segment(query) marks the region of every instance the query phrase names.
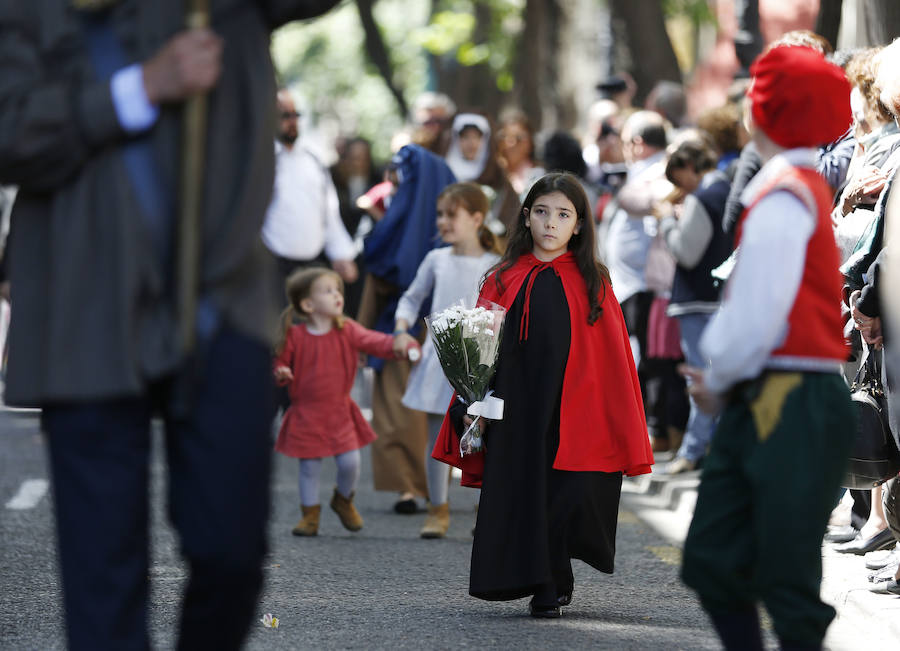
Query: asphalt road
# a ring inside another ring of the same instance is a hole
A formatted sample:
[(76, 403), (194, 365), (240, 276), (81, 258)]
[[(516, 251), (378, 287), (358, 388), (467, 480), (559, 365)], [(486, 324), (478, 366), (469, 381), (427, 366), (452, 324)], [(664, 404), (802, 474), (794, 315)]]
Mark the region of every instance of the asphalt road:
[[(318, 538), (300, 539), (289, 534), (299, 516), (295, 461), (276, 455), (270, 536), (271, 552), (266, 561), (266, 585), (256, 617), (270, 612), (281, 620), (278, 630), (254, 624), (247, 646), (251, 649), (426, 648), (477, 647), (481, 648), (718, 649), (718, 643), (694, 596), (677, 580), (679, 549), (642, 524), (625, 505), (620, 513), (616, 573), (606, 576), (576, 561), (574, 599), (561, 620), (534, 620), (527, 615), (527, 600), (488, 603), (467, 596), (468, 566), (477, 492), (454, 485), (451, 490), (452, 524), (447, 539), (427, 541), (417, 537), (424, 515), (403, 516), (392, 513), (393, 495), (373, 491), (368, 455), (364, 453), (364, 471), (356, 502), (366, 522), (361, 533), (347, 533), (326, 505), (333, 486), (334, 466), (328, 461), (323, 472), (323, 518)], [(52, 492), (41, 493), (47, 474), (43, 442), (34, 415), (0, 414), (0, 649), (61, 649), (65, 647), (52, 520)], [(153, 464), (153, 540), (151, 630), (154, 648), (172, 648), (185, 572), (178, 555), (177, 538), (165, 520), (165, 471), (158, 445)]]

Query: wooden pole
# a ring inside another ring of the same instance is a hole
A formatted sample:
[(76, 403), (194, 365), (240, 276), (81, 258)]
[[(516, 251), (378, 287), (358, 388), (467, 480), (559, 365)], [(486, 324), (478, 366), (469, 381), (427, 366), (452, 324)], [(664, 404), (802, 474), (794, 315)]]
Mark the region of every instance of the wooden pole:
[[(195, 346), (197, 303), (200, 281), (202, 199), (205, 185), (205, 158), (207, 115), (206, 93), (197, 93), (185, 102), (183, 120), (182, 160), (179, 214), (177, 242), (176, 278), (177, 288), (176, 303), (179, 333), (184, 352), (189, 354)], [(209, 0), (187, 0), (186, 21), (187, 29), (208, 27), (210, 23)]]

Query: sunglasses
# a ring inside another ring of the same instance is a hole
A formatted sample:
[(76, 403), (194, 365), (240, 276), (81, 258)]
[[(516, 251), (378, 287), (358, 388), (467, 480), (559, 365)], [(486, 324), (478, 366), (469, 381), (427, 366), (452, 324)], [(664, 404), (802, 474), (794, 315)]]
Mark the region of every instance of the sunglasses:
[(603, 122), (600, 129), (599, 138), (604, 138), (613, 135), (618, 136), (619, 134), (617, 130), (607, 123)]

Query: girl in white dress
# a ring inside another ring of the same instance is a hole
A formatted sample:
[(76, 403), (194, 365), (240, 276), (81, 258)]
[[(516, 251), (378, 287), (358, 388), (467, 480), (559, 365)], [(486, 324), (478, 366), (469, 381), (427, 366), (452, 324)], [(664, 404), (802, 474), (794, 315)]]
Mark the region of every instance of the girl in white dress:
[[(394, 350), (406, 351), (411, 338), (407, 331), (418, 319), (427, 299), (431, 298), (430, 312), (442, 310), (461, 300), (475, 299), (483, 276), (499, 260), (493, 235), (485, 226), (485, 217), (489, 210), (489, 201), (476, 183), (459, 183), (448, 186), (439, 196), (437, 202), (437, 229), (442, 241), (450, 246), (438, 248), (428, 253), (419, 267), (412, 283), (400, 299), (395, 315)], [(421, 362), (412, 369), (402, 403), (409, 408), (426, 412), (428, 421), (429, 443), (426, 449), (426, 471), (429, 495), (428, 515), (420, 534), (423, 538), (442, 538), (449, 527), (448, 487), (450, 467), (430, 457), (453, 391), (443, 373), (430, 337), (423, 347)]]

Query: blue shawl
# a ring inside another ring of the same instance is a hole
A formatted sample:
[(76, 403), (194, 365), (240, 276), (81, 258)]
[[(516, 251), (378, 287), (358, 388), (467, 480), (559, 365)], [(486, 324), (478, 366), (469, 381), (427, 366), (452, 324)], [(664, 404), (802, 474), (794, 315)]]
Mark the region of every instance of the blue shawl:
[(437, 197), (446, 186), (455, 182), (455, 177), (443, 159), (417, 145), (406, 145), (393, 157), (392, 164), (397, 170), (400, 183), (383, 218), (377, 222), (365, 241), (364, 254), (366, 269), (375, 276), (404, 290), (408, 287), (425, 255), (440, 242), (437, 235), (435, 215)]
[[(417, 145), (406, 145), (393, 157), (392, 164), (397, 170), (399, 185), (383, 218), (376, 224), (364, 242), (364, 258), (367, 272), (397, 287), (399, 291), (377, 318), (374, 329), (386, 333), (393, 332), (394, 315), (400, 296), (410, 285), (422, 260), (429, 251), (441, 245), (436, 226), (436, 200), (443, 189), (457, 180), (442, 158)], [(381, 368), (381, 360), (370, 359), (370, 366)]]

